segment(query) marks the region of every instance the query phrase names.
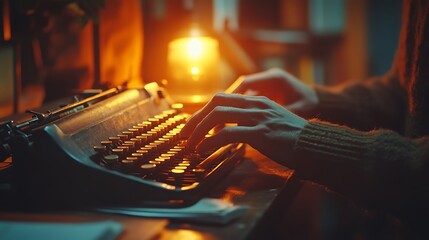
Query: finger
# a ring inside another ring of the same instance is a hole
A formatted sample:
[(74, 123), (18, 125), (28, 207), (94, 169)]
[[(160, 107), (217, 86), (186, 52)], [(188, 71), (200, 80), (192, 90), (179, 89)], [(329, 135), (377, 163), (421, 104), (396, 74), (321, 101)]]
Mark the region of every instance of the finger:
[(239, 125), (243, 125), (248, 126), (255, 125), (254, 119), (257, 119), (256, 115), (261, 111), (257, 109), (245, 109), (229, 107), (221, 106), (217, 106), (196, 126), (193, 133), (188, 140), (188, 147), (193, 148), (201, 141), (210, 130), (219, 125), (223, 125), (227, 123), (236, 123)]
[(193, 130), (202, 119), (206, 116), (217, 106), (226, 106), (238, 108), (247, 108), (252, 100), (250, 100), (244, 96), (236, 94), (230, 94), (218, 93), (200, 110), (193, 115), (187, 122), (181, 132), (183, 136), (189, 136), (193, 131)]
[(217, 133), (211, 137), (205, 138), (196, 148), (197, 152), (205, 152), (213, 149), (217, 149), (230, 143), (251, 143), (252, 139), (252, 133), (255, 127), (241, 126), (234, 126), (232, 127), (226, 127), (221, 130)]
[(195, 119), (199, 118), (198, 115), (202, 114), (200, 113), (204, 107), (203, 108), (194, 113), (186, 122), (184, 127), (182, 128), (180, 133), (182, 137), (186, 138), (190, 136), (193, 132), (196, 126), (197, 123), (198, 125), (198, 121)]
[(239, 84), (238, 86), (235, 86), (234, 93), (239, 93), (243, 94), (250, 89), (250, 90), (254, 90), (257, 89), (260, 81), (266, 78), (265, 74), (267, 74), (264, 72), (259, 72), (261, 73), (257, 73), (239, 77), (233, 84), (232, 87), (238, 80)]
[(228, 87), (224, 92), (227, 93), (240, 93), (237, 90), (238, 87), (242, 84), (245, 79), (245, 77), (244, 76), (240, 76), (237, 80)]
[(303, 110), (303, 109), (305, 106), (305, 102), (301, 101), (296, 101), (298, 102), (294, 102), (285, 106), (286, 109), (292, 112), (294, 112), (298, 111)]
[(286, 109), (294, 113), (299, 114), (304, 114), (307, 112), (311, 111), (311, 107), (309, 103), (306, 101), (300, 100), (302, 101), (297, 101), (288, 105), (285, 106)]
[(276, 79), (280, 77), (279, 72), (279, 70), (276, 70), (271, 69), (264, 71), (247, 75), (245, 76), (240, 77), (239, 80), (241, 77), (241, 82), (239, 86), (237, 86), (235, 91), (233, 92), (240, 93), (244, 93), (248, 90), (256, 90), (260, 88), (261, 86), (266, 84), (265, 80), (270, 79)]

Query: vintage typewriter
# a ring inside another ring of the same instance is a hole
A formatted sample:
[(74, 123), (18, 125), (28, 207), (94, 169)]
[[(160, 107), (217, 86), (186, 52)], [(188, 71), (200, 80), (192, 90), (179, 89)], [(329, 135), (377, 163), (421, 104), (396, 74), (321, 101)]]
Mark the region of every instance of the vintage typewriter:
[(181, 138), (180, 131), (190, 115), (182, 111), (181, 105), (170, 100), (166, 91), (155, 83), (151, 83), (140, 89), (128, 89), (120, 86), (45, 113), (33, 112), (34, 116), (30, 120), (18, 123), (8, 122), (2, 125), (1, 130), (3, 155), (13, 155), (13, 189), (18, 198), (30, 205), (56, 207), (75, 207), (95, 205), (126, 204), (144, 206), (180, 206), (192, 203), (202, 197), (230, 170), (238, 163), (243, 154), (244, 144), (232, 144), (200, 154), (186, 148), (186, 139)]

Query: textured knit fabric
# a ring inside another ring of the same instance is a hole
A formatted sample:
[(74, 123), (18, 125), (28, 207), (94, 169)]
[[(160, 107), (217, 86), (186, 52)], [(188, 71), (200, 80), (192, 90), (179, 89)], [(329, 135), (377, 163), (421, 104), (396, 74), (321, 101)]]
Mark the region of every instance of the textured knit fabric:
[(297, 174), (304, 178), (319, 182), (362, 203), (371, 208), (393, 213), (421, 231), (429, 224), (429, 24), (429, 0), (409, 0), (404, 2), (403, 25), (396, 59), (391, 71), (383, 77), (371, 79), (363, 83), (351, 85), (336, 89), (317, 88), (320, 103), (311, 119), (301, 133), (295, 147), (295, 158), (287, 160), (286, 165), (296, 169)]

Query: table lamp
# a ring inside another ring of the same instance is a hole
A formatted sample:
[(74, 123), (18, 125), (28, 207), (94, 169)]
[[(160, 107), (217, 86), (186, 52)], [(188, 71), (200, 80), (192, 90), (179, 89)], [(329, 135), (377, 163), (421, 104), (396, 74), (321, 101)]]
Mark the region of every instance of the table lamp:
[(199, 35), (195, 33), (188, 37), (183, 37), (175, 39), (168, 44), (168, 51), (167, 64), (169, 75), (168, 86), (169, 91), (175, 100), (180, 102), (192, 104), (200, 104), (208, 101), (213, 94), (221, 89), (221, 82), (219, 78), (220, 57), (219, 50), (219, 45), (217, 40), (211, 37)]

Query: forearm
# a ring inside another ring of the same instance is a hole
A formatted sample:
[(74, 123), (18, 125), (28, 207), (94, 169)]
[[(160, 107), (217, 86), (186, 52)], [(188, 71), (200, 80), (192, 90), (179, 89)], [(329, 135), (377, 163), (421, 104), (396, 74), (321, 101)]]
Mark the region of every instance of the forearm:
[(312, 115), (323, 120), (335, 123), (342, 124), (361, 130), (370, 130), (378, 128), (385, 128), (394, 130), (398, 132), (402, 132), (407, 109), (407, 103), (406, 92), (395, 78), (388, 76), (380, 78), (375, 78), (370, 80), (365, 83), (350, 85), (335, 89), (331, 88), (317, 87), (316, 91), (319, 99), (319, 103)]
[[(383, 130), (363, 132), (311, 119), (302, 132), (295, 147), (295, 156), (285, 164), (297, 170), (299, 176), (324, 184), (334, 190), (371, 206), (376, 206), (383, 202), (383, 207), (391, 209), (398, 205), (398, 201), (402, 201), (404, 196), (416, 195), (423, 194), (413, 186), (428, 186), (429, 178), (425, 177), (429, 155), (429, 139), (412, 140), (404, 138), (391, 131)], [(386, 205), (386, 199), (390, 204)], [(412, 193), (409, 191), (417, 191)]]

